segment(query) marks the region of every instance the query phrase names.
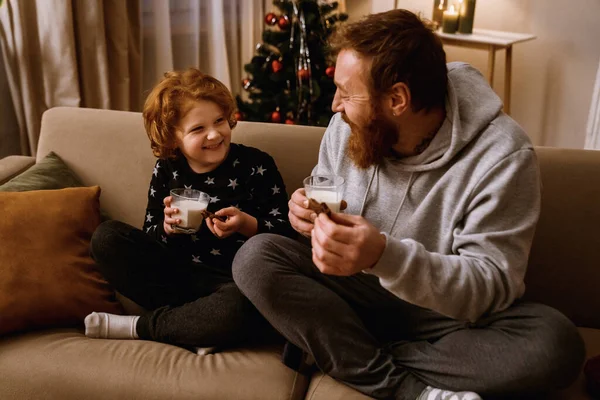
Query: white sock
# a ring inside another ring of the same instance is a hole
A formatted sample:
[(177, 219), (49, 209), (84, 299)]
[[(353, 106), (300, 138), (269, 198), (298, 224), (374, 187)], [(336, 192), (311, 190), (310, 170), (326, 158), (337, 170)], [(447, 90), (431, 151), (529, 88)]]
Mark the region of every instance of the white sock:
[(212, 354), (216, 352), (217, 351), (217, 347), (215, 346), (211, 346), (213, 347), (194, 347), (195, 350), (198, 355), (203, 355)]
[(429, 386), (427, 386), (422, 393), (418, 396), (417, 400), (482, 400), (482, 398), (477, 394), (473, 392), (455, 392), (443, 390)]
[(93, 312), (85, 317), (85, 336), (92, 338), (121, 339), (138, 339), (136, 328), (137, 321), (140, 316), (128, 316), (118, 315), (100, 312)]

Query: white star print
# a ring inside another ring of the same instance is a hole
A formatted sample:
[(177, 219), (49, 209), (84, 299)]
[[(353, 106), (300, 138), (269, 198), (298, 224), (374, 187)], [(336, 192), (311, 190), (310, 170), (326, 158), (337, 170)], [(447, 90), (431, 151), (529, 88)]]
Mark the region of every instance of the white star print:
[(154, 197), (154, 195), (156, 191), (156, 189), (155, 191), (151, 185), (150, 190), (150, 196)]
[(265, 224), (265, 226), (269, 228), (269, 230), (273, 227), (275, 226), (273, 225), (272, 225), (270, 221), (266, 221)]
[(146, 233), (149, 233), (153, 226), (149, 226), (146, 230)]
[(215, 256), (218, 256), (216, 255), (220, 256), (221, 254), (219, 249), (212, 249), (210, 253)]
[(247, 241), (243, 240), (236, 240), (236, 242), (240, 243), (244, 243)]
[(165, 236), (161, 235), (161, 238), (162, 242), (167, 243), (167, 238)]
[(282, 223), (286, 221), (283, 219), (277, 219), (277, 221), (282, 222)]
[(276, 185), (272, 188), (270, 189), (273, 190), (273, 195), (280, 193), (280, 188)]
[(176, 180), (178, 176), (178, 171), (173, 171), (173, 179)]
[(212, 197), (208, 196), (210, 197), (210, 203), (215, 203), (219, 201), (221, 200), (217, 197), (218, 196)]
[(263, 172), (264, 173), (267, 169), (263, 168), (262, 165), (258, 167), (257, 168), (256, 173), (259, 174), (263, 175), (264, 176)]
[(253, 166), (252, 169), (251, 175), (254, 175), (255, 173), (255, 169)]
[(189, 185), (184, 185), (184, 188), (187, 189), (192, 189), (192, 185), (187, 186)]
[(207, 185), (214, 184), (215, 184), (214, 181), (215, 178), (213, 178), (207, 177), (206, 181), (203, 183), (209, 184)]
[(238, 159), (236, 159), (235, 161), (234, 159), (233, 166), (234, 167), (238, 164), (240, 163)]
[(199, 257), (199, 256), (192, 255), (192, 262), (197, 263), (201, 263), (201, 261)]
[(194, 242), (198, 240), (197, 235), (191, 235), (191, 240)]
[(233, 190), (235, 190), (236, 186), (240, 184), (237, 183), (237, 178), (233, 180), (229, 179), (230, 183), (228, 186), (228, 187), (232, 187)]
[(273, 209), (268, 213), (274, 216), (280, 215), (282, 213), (280, 213), (278, 208), (275, 208)]
[(153, 174), (154, 176), (158, 176), (158, 168), (160, 168), (160, 165), (157, 163), (154, 168), (153, 170)]
[(148, 214), (146, 216), (146, 222), (151, 222), (151, 221), (153, 217), (148, 211)]

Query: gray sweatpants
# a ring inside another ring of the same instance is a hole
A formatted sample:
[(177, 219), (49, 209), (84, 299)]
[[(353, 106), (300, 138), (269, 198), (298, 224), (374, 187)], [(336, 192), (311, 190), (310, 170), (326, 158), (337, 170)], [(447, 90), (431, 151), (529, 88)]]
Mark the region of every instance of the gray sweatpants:
[(325, 276), (313, 265), (310, 247), (297, 241), (277, 235), (263, 234), (251, 238), (237, 253), (233, 267), (234, 280), (242, 291), (273, 326), (292, 343), (313, 356), (320, 370), (365, 394), (380, 399), (416, 399), (426, 385), (455, 391), (464, 390), (474, 391), (486, 398), (522, 397), (529, 398), (569, 385), (576, 377), (584, 360), (584, 344), (574, 325), (558, 311), (540, 304), (519, 302), (507, 310), (483, 318), (475, 324), (455, 320), (405, 302), (381, 287), (377, 277), (361, 273), (348, 277)]

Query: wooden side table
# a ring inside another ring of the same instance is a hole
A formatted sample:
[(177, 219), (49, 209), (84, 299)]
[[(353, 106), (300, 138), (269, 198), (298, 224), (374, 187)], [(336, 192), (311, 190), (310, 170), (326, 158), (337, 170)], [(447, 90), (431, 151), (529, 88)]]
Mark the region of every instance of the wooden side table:
[(496, 50), (506, 49), (504, 92), (504, 109), (507, 114), (510, 114), (511, 87), (512, 71), (512, 46), (515, 44), (535, 39), (536, 35), (499, 31), (478, 29), (474, 29), (472, 34), (452, 34), (444, 33), (440, 30), (436, 32), (443, 44), (484, 50), (488, 50), (487, 78), (491, 86), (493, 86), (495, 59)]

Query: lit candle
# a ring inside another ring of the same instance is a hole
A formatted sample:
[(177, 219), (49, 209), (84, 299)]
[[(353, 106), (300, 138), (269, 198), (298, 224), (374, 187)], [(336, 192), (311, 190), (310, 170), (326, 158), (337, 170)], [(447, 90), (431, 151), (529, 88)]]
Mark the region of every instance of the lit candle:
[(476, 0), (461, 0), (460, 9), (460, 16), (459, 21), (458, 32), (468, 34), (472, 33)]
[(454, 33), (457, 31), (458, 27), (459, 14), (455, 9), (453, 5), (451, 5), (448, 10), (443, 12), (442, 27), (442, 31), (445, 33)]

